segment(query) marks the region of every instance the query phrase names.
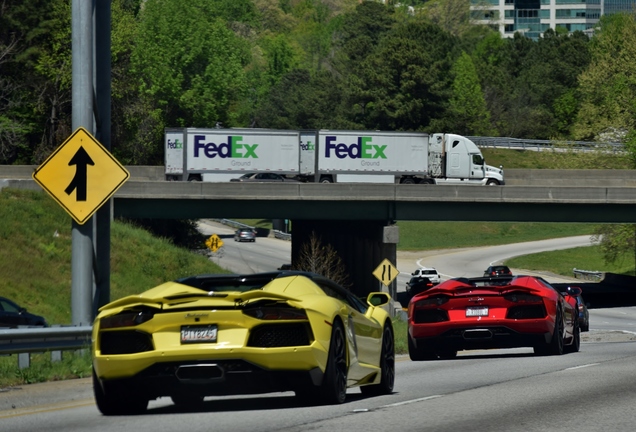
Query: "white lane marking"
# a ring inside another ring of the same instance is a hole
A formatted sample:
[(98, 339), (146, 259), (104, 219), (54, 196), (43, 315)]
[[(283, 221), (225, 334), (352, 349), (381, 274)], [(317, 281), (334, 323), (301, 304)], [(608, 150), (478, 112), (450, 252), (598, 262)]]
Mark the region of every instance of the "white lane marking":
[(442, 395), (435, 395), (431, 396), (415, 399), (405, 401), (386, 405), (379, 407), (380, 408), (387, 408), (400, 406), (415, 403), (429, 400), (437, 398), (442, 397)]
[(571, 368), (567, 368), (564, 370), (574, 370), (588, 367), (593, 366), (599, 365), (601, 363), (591, 363), (593, 364), (589, 364), (572, 367)]

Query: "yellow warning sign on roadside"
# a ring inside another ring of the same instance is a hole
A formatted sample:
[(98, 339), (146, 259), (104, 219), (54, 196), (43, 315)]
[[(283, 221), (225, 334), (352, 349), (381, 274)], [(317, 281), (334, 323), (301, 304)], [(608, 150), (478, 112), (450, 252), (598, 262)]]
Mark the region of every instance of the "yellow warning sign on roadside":
[(205, 243), (208, 248), (213, 252), (217, 251), (222, 247), (224, 243), (220, 237), (216, 234), (213, 234), (207, 239)]
[(36, 169), (32, 176), (35, 181), (65, 209), (78, 224), (84, 224), (123, 184), (130, 176), (129, 172), (86, 130), (80, 127)]
[(374, 270), (373, 275), (382, 283), (387, 286), (398, 276), (399, 272), (395, 266), (387, 259), (384, 259), (376, 269)]

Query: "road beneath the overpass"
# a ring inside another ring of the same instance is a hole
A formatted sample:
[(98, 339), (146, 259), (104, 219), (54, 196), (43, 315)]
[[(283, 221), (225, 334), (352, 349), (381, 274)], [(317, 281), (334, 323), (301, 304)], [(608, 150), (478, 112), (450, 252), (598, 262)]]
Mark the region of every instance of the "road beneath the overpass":
[[(527, 255), (548, 251), (568, 249), (592, 245), (590, 236), (578, 236), (504, 245), (430, 251), (398, 251), (398, 268), (403, 276), (409, 276), (412, 271), (421, 266), (437, 268), (443, 279), (457, 277), (473, 277), (482, 276), (484, 271), (489, 265), (500, 264), (506, 259), (518, 256)], [(524, 269), (512, 269), (513, 274), (525, 274), (541, 276), (553, 283), (569, 282), (576, 279), (539, 271), (532, 272)]]
[[(462, 276), (469, 277), (481, 276), (489, 265), (499, 263), (508, 258), (547, 251), (567, 249), (592, 245), (590, 235), (570, 237), (494, 246), (423, 251), (398, 251), (396, 267), (401, 272), (397, 279), (397, 292), (403, 292), (412, 272), (420, 266), (435, 267), (441, 274), (443, 279)], [(223, 239), (224, 245), (219, 252), (212, 254), (211, 260), (232, 272), (247, 273), (276, 270), (281, 264), (291, 262), (291, 242), (272, 238), (259, 238), (253, 243), (238, 243), (233, 241), (234, 228), (209, 220), (200, 220), (199, 229), (205, 235), (217, 234)], [(557, 283), (575, 281), (574, 277), (570, 278), (545, 272), (532, 272), (522, 269), (512, 269), (514, 273), (521, 273), (541, 276), (550, 282)]]

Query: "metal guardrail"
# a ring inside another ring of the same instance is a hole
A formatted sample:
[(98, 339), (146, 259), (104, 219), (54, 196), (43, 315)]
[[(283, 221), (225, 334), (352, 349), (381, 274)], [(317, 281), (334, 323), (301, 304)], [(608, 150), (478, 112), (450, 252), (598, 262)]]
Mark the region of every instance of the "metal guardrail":
[(609, 142), (573, 141), (569, 140), (558, 141), (550, 140), (541, 140), (525, 139), (505, 137), (492, 137), (470, 136), (468, 138), (472, 141), (479, 147), (486, 147), (522, 150), (536, 150), (534, 151), (565, 149), (566, 148), (579, 151), (605, 151), (613, 153), (621, 153), (625, 151), (625, 147), (623, 143)]
[(292, 237), (292, 234), (283, 232), (278, 230), (274, 230), (274, 236), (275, 238), (284, 240), (291, 241)]
[(596, 271), (592, 271), (582, 270), (574, 268), (573, 270), (574, 276), (577, 279), (600, 281), (602, 278), (603, 280), (604, 272)]
[(92, 326), (56, 326), (52, 327), (37, 328), (32, 327), (13, 329), (0, 329), (0, 355), (19, 354), (18, 361), (19, 368), (24, 368), (30, 366), (30, 353), (41, 352), (51, 352), (53, 362), (61, 359), (61, 351), (68, 350), (80, 350), (89, 347), (91, 343), (91, 338)]
[[(213, 219), (220, 223), (235, 228), (246, 228), (254, 230), (256, 229), (255, 227), (245, 224), (229, 219)], [(273, 234), (275, 238), (284, 240), (291, 241), (292, 235), (289, 233), (285, 233), (279, 230), (272, 230)]]
[(217, 221), (220, 223), (237, 229), (242, 228), (250, 229), (254, 230), (256, 228), (255, 227), (236, 221), (229, 219), (212, 219)]

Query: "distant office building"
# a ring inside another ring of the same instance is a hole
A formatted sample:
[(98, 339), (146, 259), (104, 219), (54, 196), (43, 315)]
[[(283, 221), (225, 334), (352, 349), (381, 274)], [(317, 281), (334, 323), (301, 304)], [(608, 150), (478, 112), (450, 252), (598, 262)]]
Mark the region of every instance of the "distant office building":
[(489, 25), (497, 29), (504, 37), (512, 37), (515, 32), (519, 32), (533, 39), (537, 39), (549, 28), (555, 29), (560, 26), (571, 32), (579, 30), (591, 35), (593, 28), (598, 22), (601, 15), (635, 10), (636, 0), (471, 0), (471, 18), (481, 24)]

